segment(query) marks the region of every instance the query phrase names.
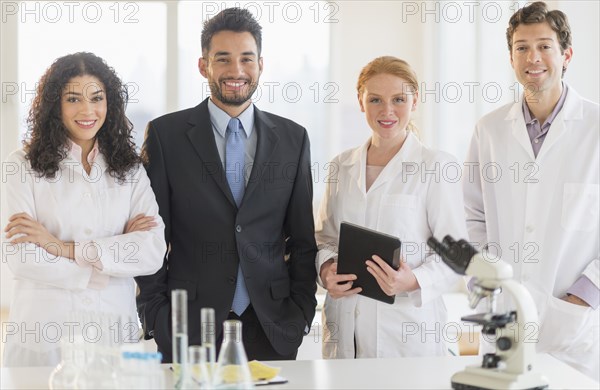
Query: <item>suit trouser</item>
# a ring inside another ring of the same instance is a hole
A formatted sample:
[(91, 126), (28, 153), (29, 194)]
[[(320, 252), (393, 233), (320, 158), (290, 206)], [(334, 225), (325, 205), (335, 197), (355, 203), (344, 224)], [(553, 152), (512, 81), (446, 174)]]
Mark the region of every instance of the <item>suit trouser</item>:
[[(289, 355), (282, 355), (275, 351), (266, 335), (260, 322), (257, 317), (252, 305), (249, 305), (247, 309), (239, 316), (232, 311), (229, 313), (228, 320), (240, 320), (242, 323), (242, 338), (245, 350), (249, 361), (252, 360), (295, 360), (297, 355), (297, 350), (293, 353)], [(222, 342), (222, 335), (216, 343), (219, 350)]]

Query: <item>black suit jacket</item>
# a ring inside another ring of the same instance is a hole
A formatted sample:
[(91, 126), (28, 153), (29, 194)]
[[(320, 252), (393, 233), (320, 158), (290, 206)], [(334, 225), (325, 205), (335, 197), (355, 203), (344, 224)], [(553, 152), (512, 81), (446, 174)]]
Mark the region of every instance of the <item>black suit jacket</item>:
[(239, 210), (232, 196), (216, 145), (209, 115), (207, 99), (196, 107), (162, 116), (149, 123), (143, 150), (147, 162), (146, 167), (166, 227), (165, 236), (169, 251), (160, 270), (154, 275), (135, 278), (141, 290), (136, 300), (146, 339), (154, 337), (166, 363), (172, 360), (170, 293), (173, 289), (186, 289), (188, 294), (189, 345), (200, 344), (200, 308), (214, 307), (218, 338), (232, 305), (239, 263), (242, 268), (251, 303), (274, 349), (282, 355), (292, 354), (301, 344), (305, 328), (310, 325), (315, 313), (316, 272), (314, 262), (316, 250), (312, 209), (312, 178), (310, 168), (309, 140), (305, 129), (292, 121), (255, 109), (255, 130), (257, 134), (257, 148), (251, 173)]

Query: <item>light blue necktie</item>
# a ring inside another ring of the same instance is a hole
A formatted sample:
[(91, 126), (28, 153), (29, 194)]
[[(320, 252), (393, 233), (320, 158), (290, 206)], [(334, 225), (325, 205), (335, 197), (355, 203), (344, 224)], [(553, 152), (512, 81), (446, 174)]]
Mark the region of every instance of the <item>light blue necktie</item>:
[[(226, 177), (233, 196), (238, 208), (244, 195), (245, 183), (244, 171), (245, 155), (244, 137), (241, 133), (241, 124), (238, 118), (231, 118), (227, 127), (226, 137), (225, 162)], [(238, 316), (243, 313), (250, 303), (249, 297), (241, 267), (242, 266), (238, 266), (238, 272), (236, 284), (236, 288), (232, 305), (232, 309)]]

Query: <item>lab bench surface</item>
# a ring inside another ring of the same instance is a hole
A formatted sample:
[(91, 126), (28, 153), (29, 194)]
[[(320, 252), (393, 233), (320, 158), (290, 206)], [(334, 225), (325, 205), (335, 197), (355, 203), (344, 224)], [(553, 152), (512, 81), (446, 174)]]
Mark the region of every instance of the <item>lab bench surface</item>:
[[(264, 362), (270, 365), (281, 367), (280, 375), (288, 380), (287, 384), (263, 386), (258, 388), (271, 389), (450, 389), (450, 378), (455, 372), (463, 370), (466, 365), (478, 365), (482, 357), (474, 356), (454, 357), (405, 358), (338, 360), (315, 360)], [(537, 366), (548, 380), (550, 389), (600, 389), (600, 384), (569, 366), (546, 354), (539, 354)], [(34, 368), (1, 368), (1, 389), (47, 389), (51, 367), (38, 367)], [(167, 382), (167, 389), (172, 383), (172, 374), (169, 370), (169, 365), (163, 365)]]

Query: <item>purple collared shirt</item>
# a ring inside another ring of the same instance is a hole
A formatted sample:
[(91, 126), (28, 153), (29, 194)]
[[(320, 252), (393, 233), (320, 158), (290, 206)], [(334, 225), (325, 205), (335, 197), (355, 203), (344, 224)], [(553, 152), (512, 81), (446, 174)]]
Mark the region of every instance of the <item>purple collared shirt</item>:
[(524, 98), (523, 100), (522, 107), (527, 130), (531, 143), (535, 157), (537, 157), (543, 143), (550, 128), (552, 123), (558, 114), (562, 109), (564, 105), (568, 91), (567, 85), (563, 83), (563, 90), (559, 99), (551, 114), (547, 118), (544, 123), (540, 125), (539, 121), (533, 116)]

